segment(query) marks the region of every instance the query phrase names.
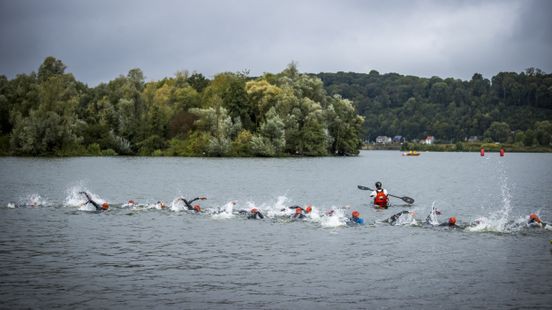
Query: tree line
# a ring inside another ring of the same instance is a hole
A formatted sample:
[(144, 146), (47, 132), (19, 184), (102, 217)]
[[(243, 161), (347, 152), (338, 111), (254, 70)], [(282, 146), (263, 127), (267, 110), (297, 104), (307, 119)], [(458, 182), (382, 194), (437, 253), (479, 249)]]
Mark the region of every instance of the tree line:
[(474, 74), (471, 80), (467, 81), (450, 78), (444, 79), (437, 77), (425, 78), (401, 75), (395, 73), (381, 74), (374, 70), (367, 74), (349, 72), (323, 73), (314, 75), (322, 79), (328, 94), (339, 94), (355, 103), (359, 114), (364, 116), (363, 139), (370, 141), (381, 135), (391, 136), (400, 135), (410, 140), (423, 138), (429, 135), (434, 136), (439, 142), (456, 143), (477, 136), (480, 140), (507, 143), (513, 143), (526, 146), (550, 146), (552, 134), (552, 74), (547, 74), (540, 69), (530, 68), (523, 73), (501, 72), (489, 79), (483, 78), (481, 74)]
[(141, 69), (132, 69), (126, 74), (92, 88), (74, 78), (63, 62), (53, 57), (47, 57), (35, 73), (18, 75), (10, 80), (0, 75), (0, 152), (4, 154), (40, 156), (93, 155), (238, 156), (296, 156), (357, 155), (361, 146), (361, 132), (364, 119), (358, 115), (352, 102), (336, 94), (328, 95), (320, 78), (299, 72), (293, 62), (279, 74), (267, 73), (259, 77), (249, 77), (247, 72), (226, 72), (215, 75), (211, 81), (199, 73), (178, 72), (175, 76), (146, 83)]

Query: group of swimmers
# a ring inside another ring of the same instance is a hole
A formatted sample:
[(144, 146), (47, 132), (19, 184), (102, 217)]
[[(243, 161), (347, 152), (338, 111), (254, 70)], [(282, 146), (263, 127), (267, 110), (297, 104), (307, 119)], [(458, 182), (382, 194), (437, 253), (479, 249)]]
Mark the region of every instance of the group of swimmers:
[[(439, 210), (432, 208), (431, 212), (424, 221), (424, 225), (439, 226), (443, 226), (462, 229), (470, 225), (459, 225), (455, 216), (449, 217), (447, 221), (443, 223), (438, 223), (436, 216), (442, 214)], [(298, 220), (305, 219), (314, 210), (310, 204), (305, 207), (295, 205), (279, 210), (287, 215), (287, 210), (294, 210), (289, 217), (292, 220)], [(372, 192), (370, 196), (374, 198), (374, 206), (377, 208), (388, 208), (388, 195), (386, 190), (382, 188), (381, 182), (376, 182), (376, 190)], [(178, 197), (175, 202), (182, 201), (186, 209), (195, 213), (201, 213), (203, 211), (199, 204), (193, 204), (194, 202), (207, 199), (206, 197), (198, 197), (188, 200), (183, 197)], [(399, 225), (401, 217), (408, 216), (413, 220), (417, 212), (411, 211), (403, 210), (380, 222), (392, 225)], [(105, 202), (101, 204), (93, 200), (88, 192), (80, 192), (86, 199), (82, 206), (90, 204), (98, 211), (104, 211), (109, 209), (109, 204)], [(249, 210), (238, 210), (237, 214), (244, 215), (248, 219), (261, 220), (266, 217), (258, 208), (253, 208)], [(359, 211), (353, 210), (347, 220), (347, 224), (352, 225), (361, 225), (365, 223), (364, 219), (361, 216)], [(527, 224), (531, 227), (538, 227), (545, 228), (551, 224), (543, 222), (534, 212), (529, 217)], [(158, 201), (155, 205), (156, 208), (161, 209), (167, 208), (164, 202)], [(334, 216), (335, 210), (332, 209), (324, 213), (324, 216)], [(138, 206), (135, 201), (129, 200), (127, 206)], [(215, 214), (225, 212), (220, 210), (212, 213)], [(231, 203), (235, 206), (235, 201)]]

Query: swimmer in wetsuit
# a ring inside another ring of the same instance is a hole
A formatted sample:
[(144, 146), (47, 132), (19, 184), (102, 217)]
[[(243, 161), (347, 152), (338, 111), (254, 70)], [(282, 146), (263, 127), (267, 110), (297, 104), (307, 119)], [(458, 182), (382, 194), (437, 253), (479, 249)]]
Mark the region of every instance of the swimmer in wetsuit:
[(102, 205), (101, 206), (91, 198), (89, 194), (83, 191), (84, 192), (78, 192), (81, 194), (85, 196), (87, 200), (86, 202), (81, 205), (83, 206), (89, 203), (93, 205), (96, 209), (97, 211), (101, 211), (109, 209), (109, 204), (106, 202), (102, 203)]
[(247, 214), (247, 219), (264, 219), (264, 215), (257, 209), (256, 208), (252, 208), (249, 212), (245, 210), (241, 210), (240, 209), (239, 214)]
[(450, 217), (447, 222), (442, 223), (437, 226), (445, 227), (458, 228), (463, 228), (456, 224), (457, 222), (456, 217), (452, 216), (454, 217)]
[(295, 212), (292, 216), (291, 214), (291, 219), (302, 219), (306, 217), (306, 215), (311, 213), (312, 211), (312, 207), (309, 203), (306, 208), (301, 207), (297, 205), (289, 206), (291, 207), (281, 209), (282, 212), (286, 211), (286, 209), (290, 209), (295, 210)]
[(381, 222), (388, 223), (391, 225), (395, 225), (398, 219), (404, 214), (408, 214), (412, 213), (413, 215), (416, 213), (408, 211), (405, 210), (395, 214), (389, 218)]
[[(300, 207), (296, 206), (295, 207), (295, 212), (290, 218), (294, 220), (301, 219), (307, 218), (305, 217), (307, 216), (303, 213), (304, 211), (304, 209)], [(292, 208), (294, 207), (289, 207)]]
[(198, 205), (197, 204), (192, 206), (192, 203), (198, 200), (205, 200), (208, 198), (204, 197), (198, 197), (193, 199), (189, 201), (187, 200), (183, 197), (179, 197), (177, 200), (177, 201), (179, 200), (183, 201), (188, 210), (192, 211), (192, 210), (196, 212), (196, 213), (201, 212), (201, 207)]

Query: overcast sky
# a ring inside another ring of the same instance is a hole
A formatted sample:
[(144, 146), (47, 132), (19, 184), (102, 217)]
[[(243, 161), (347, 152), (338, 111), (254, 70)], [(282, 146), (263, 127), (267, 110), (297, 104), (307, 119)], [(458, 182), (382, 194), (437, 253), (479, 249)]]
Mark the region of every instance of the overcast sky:
[(394, 72), (427, 77), (434, 76), (468, 79), (477, 71), (488, 78), (501, 71), (521, 71), (529, 67), (537, 67), (552, 73), (552, 0), (448, 1), (278, 0), (215, 0), (183, 1), (41, 0), (0, 0), (0, 73), (12, 78), (18, 73), (36, 71), (45, 57), (50, 55), (62, 60), (77, 79), (92, 85), (108, 81), (136, 66), (143, 70), (148, 81), (170, 76), (179, 70), (198, 71), (209, 77), (219, 72), (250, 70), (251, 76), (266, 72), (281, 72), (290, 61), (298, 62), (300, 71), (311, 73), (344, 71), (367, 72), (374, 69), (381, 73)]

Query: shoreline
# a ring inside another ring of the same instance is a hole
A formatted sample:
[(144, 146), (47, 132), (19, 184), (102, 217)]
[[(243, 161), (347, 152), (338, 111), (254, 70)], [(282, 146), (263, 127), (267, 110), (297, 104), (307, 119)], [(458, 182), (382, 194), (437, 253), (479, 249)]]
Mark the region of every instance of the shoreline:
[(404, 143), (406, 144), (390, 144), (386, 145), (364, 144), (361, 150), (392, 150), (405, 152), (410, 150), (414, 151), (423, 152), (429, 151), (434, 152), (480, 152), (482, 147), (487, 152), (499, 152), (502, 147), (506, 153), (552, 153), (552, 146), (523, 146), (511, 144), (479, 143), (467, 143), (445, 144), (430, 144), (432, 145)]

